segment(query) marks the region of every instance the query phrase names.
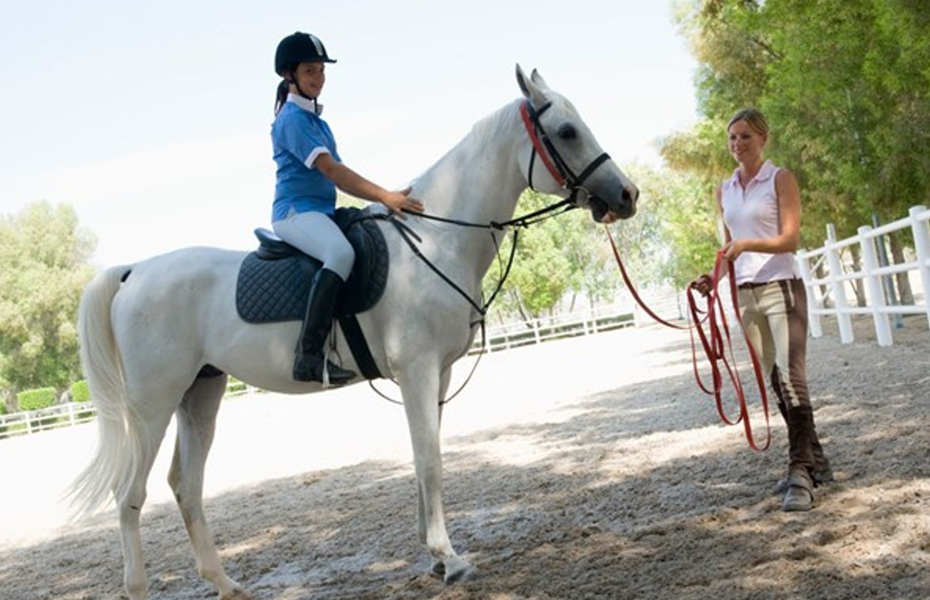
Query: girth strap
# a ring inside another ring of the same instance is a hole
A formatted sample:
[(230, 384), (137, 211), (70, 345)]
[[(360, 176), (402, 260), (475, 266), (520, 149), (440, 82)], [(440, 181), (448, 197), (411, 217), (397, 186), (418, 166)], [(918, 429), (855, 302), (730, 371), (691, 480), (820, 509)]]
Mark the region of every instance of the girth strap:
[(337, 317), (345, 338), (351, 352), (363, 376), (368, 380), (379, 379), (383, 377), (371, 353), (363, 332), (354, 313)]

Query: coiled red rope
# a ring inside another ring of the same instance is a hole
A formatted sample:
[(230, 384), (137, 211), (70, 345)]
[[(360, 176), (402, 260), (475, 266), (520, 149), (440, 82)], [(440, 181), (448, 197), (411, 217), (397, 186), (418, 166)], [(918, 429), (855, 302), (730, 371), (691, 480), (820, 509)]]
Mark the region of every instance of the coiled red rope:
[[(690, 284), (686, 292), (691, 323), (686, 326), (671, 323), (659, 317), (642, 300), (629, 277), (609, 228), (605, 224), (605, 229), (625, 284), (637, 303), (654, 321), (671, 328), (689, 331), (691, 342), (693, 371), (698, 386), (705, 394), (714, 396), (718, 413), (722, 421), (728, 425), (735, 425), (742, 422), (749, 446), (757, 451), (764, 451), (769, 447), (771, 440), (768, 400), (761, 365), (741, 320), (733, 264), (725, 258), (722, 251), (717, 254), (711, 277), (712, 289), (706, 297), (705, 309), (699, 308), (694, 286)], [(757, 385), (760, 392), (766, 427), (765, 444), (759, 447), (753, 434), (746, 398), (745, 389), (736, 364), (729, 326), (722, 303), (719, 298), (719, 285), (724, 273), (724, 263), (726, 265), (734, 313), (749, 351)], [(722, 398), (724, 369), (728, 375), (736, 394), (739, 410), (737, 418), (729, 418), (724, 409)], [(706, 385), (699, 372), (695, 334), (700, 341), (706, 361), (710, 366), (712, 385)]]

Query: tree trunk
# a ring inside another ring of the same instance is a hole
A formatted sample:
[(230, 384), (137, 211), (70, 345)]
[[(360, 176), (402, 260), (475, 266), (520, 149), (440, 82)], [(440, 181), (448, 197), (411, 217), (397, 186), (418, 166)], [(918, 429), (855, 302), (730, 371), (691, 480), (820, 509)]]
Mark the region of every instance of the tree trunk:
[[(823, 300), (823, 308), (826, 309), (832, 308), (836, 305), (830, 294), (830, 286), (823, 284), (819, 286), (821, 297)], [(817, 264), (814, 273), (816, 279), (822, 279), (826, 278), (826, 274), (824, 265), (826, 261), (822, 261)], [(814, 301), (812, 298), (810, 301)]]
[(530, 317), (528, 315), (520, 294), (518, 289), (512, 288), (512, 293), (517, 305), (518, 310), (521, 316), (523, 322), (526, 323), (530, 321)]
[(12, 413), (19, 411), (18, 401), (17, 397), (18, 389), (15, 385), (14, 387), (6, 392), (5, 402), (8, 412)]
[[(898, 273), (894, 276), (898, 293), (898, 300), (901, 305), (913, 305), (914, 301), (913, 292), (910, 283), (908, 273)], [(902, 264), (906, 262), (904, 253), (904, 249), (897, 234), (889, 235), (892, 258), (894, 264)]]
[[(856, 307), (863, 307), (867, 306), (865, 294), (865, 281), (861, 279), (852, 279), (851, 281), (856, 298)], [(849, 247), (852, 258), (853, 269), (856, 273), (862, 271), (861, 250), (857, 244)]]

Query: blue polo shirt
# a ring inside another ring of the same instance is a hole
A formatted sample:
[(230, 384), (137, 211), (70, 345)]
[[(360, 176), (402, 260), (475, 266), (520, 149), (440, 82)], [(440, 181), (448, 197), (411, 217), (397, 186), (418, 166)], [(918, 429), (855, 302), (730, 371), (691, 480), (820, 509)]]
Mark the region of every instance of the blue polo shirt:
[(273, 157), (277, 165), (275, 197), (272, 214), (272, 221), (284, 220), (292, 207), (297, 212), (317, 211), (332, 215), (335, 209), (336, 187), (323, 173), (313, 166), (315, 160), (321, 153), (329, 153), (336, 161), (340, 161), (334, 137), (328, 125), (317, 113), (314, 103), (300, 96), (291, 94), (279, 112), (272, 126)]

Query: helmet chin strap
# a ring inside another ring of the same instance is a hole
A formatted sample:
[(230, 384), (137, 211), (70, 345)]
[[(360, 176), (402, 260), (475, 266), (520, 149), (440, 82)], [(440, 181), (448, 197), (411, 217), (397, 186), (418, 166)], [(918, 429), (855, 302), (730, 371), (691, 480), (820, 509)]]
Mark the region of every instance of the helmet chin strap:
[(289, 84), (293, 84), (296, 88), (300, 96), (304, 98), (313, 102), (315, 111), (319, 113), (318, 106), (318, 102), (316, 97), (312, 97), (306, 94), (302, 89), (293, 72), (289, 73), (290, 77), (287, 80)]

